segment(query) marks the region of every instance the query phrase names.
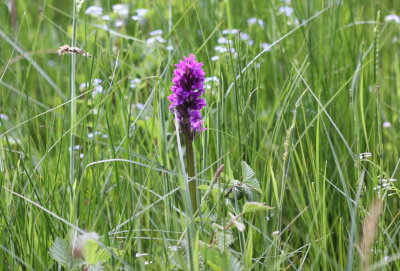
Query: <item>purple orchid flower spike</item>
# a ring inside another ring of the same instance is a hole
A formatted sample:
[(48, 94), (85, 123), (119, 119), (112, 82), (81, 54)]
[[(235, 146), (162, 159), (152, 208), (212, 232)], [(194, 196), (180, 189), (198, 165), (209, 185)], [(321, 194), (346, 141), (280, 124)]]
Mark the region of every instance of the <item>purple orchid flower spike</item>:
[(194, 160), (194, 154), (192, 144), (195, 134), (205, 129), (203, 126), (203, 122), (200, 111), (206, 104), (205, 100), (200, 98), (200, 97), (205, 91), (203, 86), (205, 73), (202, 68), (203, 64), (196, 61), (194, 56), (192, 53), (189, 57), (185, 57), (184, 60), (180, 60), (180, 63), (175, 65), (177, 67), (174, 72), (173, 85), (171, 89), (173, 93), (168, 98), (171, 102), (169, 109), (174, 113), (178, 121), (181, 132), (184, 136), (186, 143), (187, 175), (188, 173), (188, 183), (190, 195), (190, 200), (193, 212), (196, 213), (198, 209), (197, 190)]
[(196, 61), (194, 55), (192, 54), (188, 57), (184, 57), (184, 60), (180, 60), (180, 63), (175, 65), (177, 67), (174, 72), (173, 85), (171, 89), (173, 93), (168, 98), (171, 102), (169, 109), (174, 113), (175, 113), (179, 123), (181, 132), (185, 135), (193, 139), (195, 133), (204, 130), (202, 117), (201, 116), (200, 111), (206, 104), (205, 100), (200, 98), (200, 97), (205, 91), (203, 86), (205, 73), (202, 68), (203, 64)]

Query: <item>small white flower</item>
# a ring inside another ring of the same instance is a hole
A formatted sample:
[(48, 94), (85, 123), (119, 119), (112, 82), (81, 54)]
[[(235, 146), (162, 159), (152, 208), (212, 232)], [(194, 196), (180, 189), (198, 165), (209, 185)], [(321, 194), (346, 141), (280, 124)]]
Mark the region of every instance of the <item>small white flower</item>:
[(166, 49), (168, 51), (173, 51), (174, 49), (174, 47), (172, 46), (167, 46)]
[(400, 23), (400, 17), (394, 14), (390, 14), (392, 15), (387, 15), (384, 20), (387, 21), (394, 21), (396, 23)]
[(77, 0), (76, 3), (77, 12), (79, 13), (81, 9), (84, 2), (84, 0)]
[(280, 232), (281, 231), (274, 231), (271, 235), (274, 237), (278, 236)]
[(124, 25), (122, 24), (124, 24), (122, 20), (118, 19), (115, 21), (115, 26), (118, 28), (122, 26)]
[[(94, 89), (92, 93), (92, 97), (94, 97), (96, 94), (103, 93), (103, 86), (101, 85), (102, 81), (101, 79), (95, 78), (96, 79), (92, 79), (92, 87), (94, 87)], [(84, 91), (90, 87), (90, 85), (87, 81), (86, 83), (81, 83), (79, 89), (82, 91)]]
[(0, 114), (0, 119), (3, 120), (9, 120), (9, 116), (5, 114)]
[(251, 25), (256, 23), (257, 22), (257, 18), (249, 18), (247, 21), (247, 23)]
[(229, 34), (230, 32), (230, 30), (228, 29), (224, 29), (222, 32), (223, 35)]
[(101, 7), (94, 6), (90, 6), (86, 9), (85, 14), (95, 16), (101, 16), (103, 12), (103, 8)]
[(155, 30), (151, 32), (148, 34), (151, 36), (158, 36), (163, 34), (163, 31), (161, 30)]
[(152, 37), (146, 40), (146, 44), (152, 44), (156, 41), (155, 37)]
[(391, 123), (387, 121), (383, 123), (383, 127), (386, 128), (387, 128), (391, 127)]
[(167, 41), (160, 36), (157, 36), (155, 37), (157, 42), (161, 43), (165, 43)]
[(211, 61), (215, 61), (219, 60), (219, 56), (217, 55), (212, 57), (211, 56)]
[(222, 38), (219, 38), (217, 42), (220, 44), (227, 44), (229, 40), (224, 37), (220, 37)]
[(141, 79), (135, 78), (130, 81), (130, 86), (131, 88), (135, 88), (137, 85), (137, 84), (141, 83)]
[(207, 83), (211, 81), (217, 82), (218, 83), (219, 82), (219, 78), (215, 76), (211, 77), (208, 77), (204, 79), (204, 82)]
[(177, 250), (182, 247), (179, 246), (169, 246), (171, 247), (167, 247), (173, 252), (179, 251)]
[(373, 155), (371, 153), (367, 152), (359, 154), (359, 158), (361, 159), (365, 159), (370, 157)]
[(251, 25), (258, 23), (261, 27), (262, 26), (264, 25), (264, 21), (261, 19), (253, 18), (249, 18), (247, 21), (248, 24)]
[[(80, 149), (80, 145), (76, 145), (72, 148), (75, 150), (79, 150)], [(69, 149), (70, 153), (72, 150), (72, 149), (70, 146)]]
[(244, 40), (249, 40), (249, 34), (245, 33), (242, 33), (240, 36), (241, 39)]
[(102, 94), (104, 89), (103, 90), (103, 86), (96, 86), (93, 92), (92, 93), (92, 97), (96, 96), (98, 94)]
[(92, 138), (97, 135), (101, 135), (101, 132), (99, 131), (94, 132), (96, 133), (90, 133), (88, 134), (88, 138)]
[(128, 7), (127, 5), (123, 4), (117, 4), (112, 6), (114, 12), (119, 14), (121, 16), (127, 16), (129, 12)]
[(102, 16), (102, 19), (106, 21), (109, 21), (110, 20), (110, 16), (109, 15), (106, 15)]
[(271, 51), (271, 45), (268, 43), (262, 43), (261, 46), (262, 47), (264, 51), (268, 52)]
[(222, 46), (218, 46), (214, 47), (214, 50), (218, 52), (223, 53), (227, 51), (228, 49)]
[(224, 29), (222, 32), (223, 35), (231, 34), (234, 35), (240, 32), (239, 31), (238, 29)]
[(144, 108), (144, 104), (140, 103), (137, 103), (136, 106), (137, 109), (142, 110)]
[(286, 6), (282, 6), (284, 7), (280, 7), (279, 10), (280, 13), (284, 13), (285, 15), (285, 16), (289, 17), (293, 14), (294, 10), (293, 8)]
[(373, 155), (369, 152), (364, 152), (362, 153), (361, 153), (357, 156), (361, 159), (365, 159), (370, 157)]
[(148, 256), (148, 253), (136, 253), (136, 255), (135, 255), (137, 258), (145, 256)]
[(102, 80), (97, 78), (96, 78), (94, 79), (93, 80), (93, 85), (98, 85), (102, 83)]
[(148, 11), (147, 9), (136, 9), (136, 12), (139, 17), (145, 16)]

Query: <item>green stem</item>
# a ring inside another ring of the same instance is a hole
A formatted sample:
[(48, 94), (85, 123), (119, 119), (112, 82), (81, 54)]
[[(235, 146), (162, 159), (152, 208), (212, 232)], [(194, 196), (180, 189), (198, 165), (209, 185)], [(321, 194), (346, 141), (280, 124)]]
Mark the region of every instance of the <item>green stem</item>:
[(189, 185), (190, 198), (192, 206), (193, 212), (194, 214), (197, 210), (197, 193), (195, 175), (194, 153), (193, 151), (192, 140), (190, 133), (189, 135), (185, 135), (186, 147), (186, 154), (187, 166), (186, 164), (187, 169)]

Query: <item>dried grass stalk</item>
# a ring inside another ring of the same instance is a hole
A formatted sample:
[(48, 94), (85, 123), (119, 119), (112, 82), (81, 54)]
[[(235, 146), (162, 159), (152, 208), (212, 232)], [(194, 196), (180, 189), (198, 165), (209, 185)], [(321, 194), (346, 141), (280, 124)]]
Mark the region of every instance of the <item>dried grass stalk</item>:
[(380, 216), (382, 212), (383, 203), (380, 199), (376, 199), (371, 206), (367, 215), (364, 220), (362, 227), (362, 235), (360, 241), (359, 250), (361, 258), (361, 262), (363, 270), (369, 270), (371, 257), (371, 251), (376, 235)]

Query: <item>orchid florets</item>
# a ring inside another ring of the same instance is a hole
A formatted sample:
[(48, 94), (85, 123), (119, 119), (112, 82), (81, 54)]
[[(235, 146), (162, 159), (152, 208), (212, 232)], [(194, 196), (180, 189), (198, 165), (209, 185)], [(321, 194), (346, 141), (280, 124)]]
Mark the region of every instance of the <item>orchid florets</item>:
[(188, 57), (184, 57), (184, 60), (180, 60), (180, 63), (175, 65), (177, 67), (174, 72), (173, 83), (171, 90), (174, 93), (167, 98), (172, 102), (169, 108), (176, 116), (182, 133), (193, 138), (196, 132), (199, 132), (205, 129), (203, 126), (203, 122), (200, 111), (206, 104), (205, 100), (200, 98), (200, 97), (205, 91), (203, 86), (205, 73), (202, 68), (203, 64), (196, 61), (194, 55), (192, 54)]

